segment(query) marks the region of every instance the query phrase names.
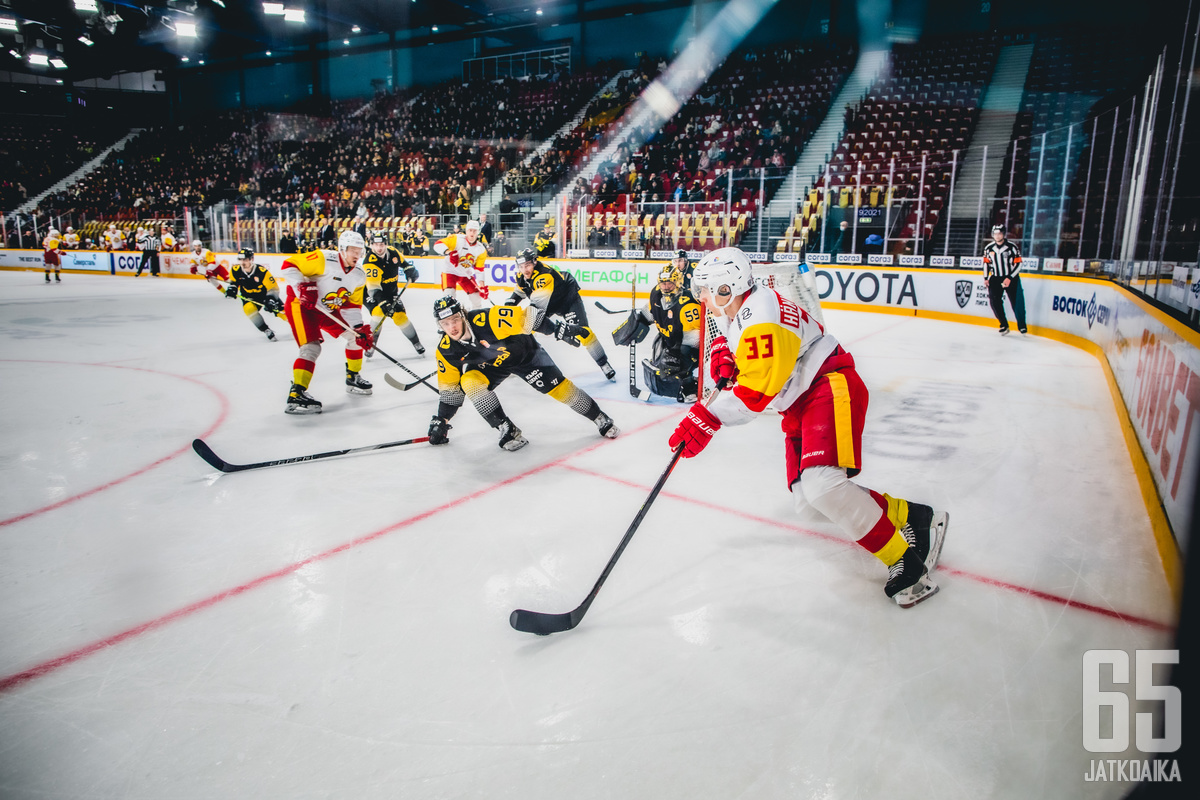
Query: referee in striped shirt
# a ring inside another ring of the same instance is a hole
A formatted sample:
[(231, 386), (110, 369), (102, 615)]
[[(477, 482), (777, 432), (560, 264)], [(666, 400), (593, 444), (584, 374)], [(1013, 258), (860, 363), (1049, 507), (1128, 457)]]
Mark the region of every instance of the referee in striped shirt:
[(1007, 293), (1020, 334), (1027, 334), (1024, 297), (1019, 276), (1022, 258), (1018, 246), (1006, 239), (1004, 225), (995, 225), (992, 229), (992, 241), (985, 246), (983, 251), (984, 271), (991, 307), (999, 323), (999, 334), (1006, 335), (1010, 332), (1003, 302), (1003, 295)]
[(142, 251), (142, 256), (135, 277), (139, 276), (149, 263), (151, 276), (158, 277), (160, 272), (159, 253), (161, 246), (161, 240), (151, 227), (139, 241)]

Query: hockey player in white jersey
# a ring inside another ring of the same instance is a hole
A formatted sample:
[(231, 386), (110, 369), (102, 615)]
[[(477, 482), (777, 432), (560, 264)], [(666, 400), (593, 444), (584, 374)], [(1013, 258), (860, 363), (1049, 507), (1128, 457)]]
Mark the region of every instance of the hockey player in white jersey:
[[(318, 250), (291, 256), (283, 263), (281, 273), (288, 286), (284, 310), (300, 350), (293, 368), (293, 381), (285, 410), (289, 414), (321, 413), (322, 404), (307, 393), (323, 340), (322, 332), (346, 341), (346, 391), (353, 394), (372, 394), (372, 385), (359, 375), (364, 351), (374, 345), (371, 327), (363, 320), (362, 307), (366, 276), (360, 264), (365, 251), (365, 242), (359, 233), (349, 230), (341, 232), (336, 251)], [(328, 316), (326, 312), (345, 323), (350, 331)]]
[(699, 262), (692, 277), (693, 290), (714, 318), (721, 335), (713, 340), (709, 360), (712, 379), (737, 380), (732, 389), (721, 393), (707, 408), (699, 402), (692, 406), (669, 440), (672, 448), (683, 446), (683, 458), (698, 455), (721, 427), (746, 423), (770, 407), (782, 412), (787, 478), (797, 513), (810, 507), (836, 524), (889, 569), (884, 593), (906, 609), (933, 595), (938, 588), (929, 574), (938, 564), (949, 516), (930, 507), (866, 489), (848, 480), (861, 471), (862, 436), (869, 394), (856, 370), (852, 356), (806, 312), (771, 289), (754, 283), (748, 256), (735, 246), (712, 251)]

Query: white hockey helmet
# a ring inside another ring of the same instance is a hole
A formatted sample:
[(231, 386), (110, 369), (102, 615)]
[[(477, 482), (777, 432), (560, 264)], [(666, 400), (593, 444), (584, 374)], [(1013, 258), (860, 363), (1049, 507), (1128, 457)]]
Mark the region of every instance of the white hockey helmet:
[(691, 280), (692, 289), (697, 293), (706, 287), (715, 296), (720, 287), (728, 286), (733, 296), (738, 296), (750, 290), (754, 286), (750, 261), (743, 251), (736, 247), (725, 247), (710, 252), (701, 259), (694, 269)]
[(191, 245), (193, 248), (198, 247), (202, 247), (202, 243), (200, 239), (196, 239), (191, 242)]
[(74, 232), (74, 228), (69, 226), (67, 228), (67, 233), (72, 233)]
[(365, 251), (366, 246), (362, 236), (358, 232), (348, 229), (340, 234), (338, 240), (338, 250), (341, 251), (352, 247), (356, 247)]
[(474, 232), (477, 236), (481, 230), (481, 226), (479, 222), (475, 220), (469, 220), (465, 225), (464, 232)]
[(56, 229), (51, 228), (49, 232), (49, 235), (53, 237), (58, 237), (61, 233)]

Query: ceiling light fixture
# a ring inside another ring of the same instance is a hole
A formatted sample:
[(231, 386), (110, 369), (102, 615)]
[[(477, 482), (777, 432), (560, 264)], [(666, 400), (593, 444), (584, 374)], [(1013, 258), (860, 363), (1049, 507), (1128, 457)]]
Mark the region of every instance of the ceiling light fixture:
[(265, 54), (268, 58), (269, 57), (272, 55), (272, 51), (266, 51)]
[(54, 58), (50, 60), (50, 64), (57, 69), (66, 69), (67, 65), (62, 59)]
[(197, 37), (196, 23), (175, 21), (175, 31), (177, 36), (183, 38), (193, 38)]
[(348, 39), (344, 39), (343, 42), (344, 45), (348, 45), (350, 44), (350, 40)]
[(99, 10), (96, 0), (74, 0), (74, 6), (76, 10), (81, 11), (98, 12)]
[(224, 9), (226, 6), (225, 2), (222, 1), (224, 0), (213, 0), (213, 3), (218, 6)]
[(438, 32), (439, 28), (435, 25), (431, 27), (432, 32)]
[(90, 47), (94, 45), (94, 41), (90, 39), (87, 35), (82, 35), (77, 39), (85, 45)]
[(8, 52), (15, 58), (19, 60), (22, 58), (21, 53), (15, 49), (10, 49)]
[(361, 32), (361, 27), (357, 25), (354, 25), (351, 29), (353, 33), (357, 33)]
[(298, 22), (302, 23), (305, 22), (305, 11), (302, 9), (286, 9), (284, 13), (284, 20), (290, 22)]
[(540, 8), (538, 8), (535, 13), (535, 14), (540, 16), (543, 15), (543, 10)]
[(279, 15), (281, 16), (285, 14), (285, 9), (283, 3), (263, 2), (262, 5), (264, 14), (271, 15)]
[(189, 57), (185, 56), (184, 56), (182, 58), (181, 56), (181, 61), (185, 63), (189, 62)]
[(34, 54), (29, 54), (28, 59), (30, 63), (34, 65), (45, 66), (49, 64), (49, 60), (46, 55), (33, 53)]
[(0, 29), (5, 29), (14, 31), (18, 30), (18, 24), (15, 19), (5, 18), (0, 18)]

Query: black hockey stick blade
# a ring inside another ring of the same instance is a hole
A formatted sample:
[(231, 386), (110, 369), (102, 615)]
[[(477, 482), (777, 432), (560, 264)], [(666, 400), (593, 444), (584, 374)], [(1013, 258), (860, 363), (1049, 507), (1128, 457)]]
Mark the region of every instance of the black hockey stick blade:
[(401, 391), (407, 391), (419, 385), (424, 381), (436, 375), (436, 372), (428, 374), (423, 378), (410, 383), (404, 383), (392, 377), (389, 373), (385, 373), (384, 378), (387, 384)]
[(193, 450), (206, 462), (214, 468), (222, 472), (234, 472), (246, 468), (230, 464), (219, 458), (205, 442), (198, 438), (192, 442)]
[(630, 310), (613, 310), (606, 307), (598, 301), (594, 301), (594, 305), (602, 311), (608, 314), (616, 315), (621, 314), (628, 314)]
[(199, 439), (193, 440), (193, 450), (211, 466), (220, 471), (226, 473), (312, 461), (316, 460), (413, 444), (427, 442), (429, 437), (425, 436), (404, 440), (322, 453), (248, 464), (231, 464), (218, 457), (206, 443)]
[[(606, 580), (662, 489), (681, 457), (684, 446), (682, 442), (674, 451), (670, 461), (650, 492), (592, 589), (582, 603), (572, 611), (564, 613), (536, 612), (522, 609), (514, 610), (510, 615), (510, 626), (519, 631), (539, 635), (546, 635), (573, 629), (579, 625)], [(706, 403), (710, 404), (727, 382), (725, 378), (715, 383), (715, 390)]]

